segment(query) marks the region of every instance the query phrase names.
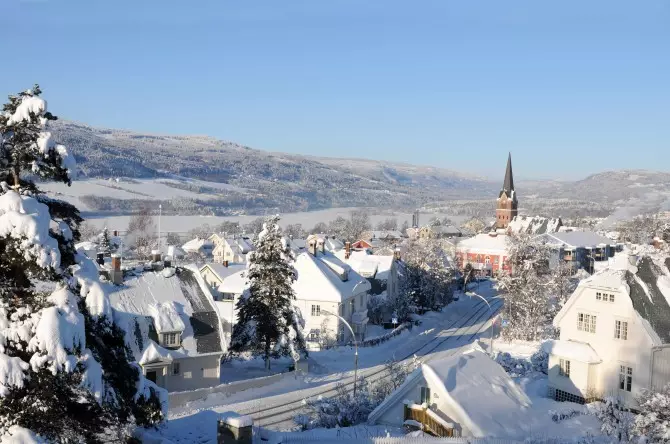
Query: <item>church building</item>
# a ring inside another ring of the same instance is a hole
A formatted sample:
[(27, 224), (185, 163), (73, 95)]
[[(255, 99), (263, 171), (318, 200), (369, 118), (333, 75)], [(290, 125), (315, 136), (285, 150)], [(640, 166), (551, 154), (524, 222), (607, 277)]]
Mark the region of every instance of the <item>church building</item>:
[(511, 153), (509, 153), (507, 163), (505, 176), (503, 186), (497, 199), (496, 220), (496, 229), (504, 229), (508, 227), (510, 223), (518, 213), (518, 202), (514, 186), (511, 158)]

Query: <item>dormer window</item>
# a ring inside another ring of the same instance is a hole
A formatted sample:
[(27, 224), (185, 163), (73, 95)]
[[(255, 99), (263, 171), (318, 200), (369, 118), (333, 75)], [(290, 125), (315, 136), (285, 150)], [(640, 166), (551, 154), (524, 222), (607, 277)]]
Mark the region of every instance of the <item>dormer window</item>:
[(162, 340), (163, 344), (162, 345), (170, 347), (175, 347), (180, 346), (181, 342), (181, 334), (177, 333), (163, 333), (162, 336)]

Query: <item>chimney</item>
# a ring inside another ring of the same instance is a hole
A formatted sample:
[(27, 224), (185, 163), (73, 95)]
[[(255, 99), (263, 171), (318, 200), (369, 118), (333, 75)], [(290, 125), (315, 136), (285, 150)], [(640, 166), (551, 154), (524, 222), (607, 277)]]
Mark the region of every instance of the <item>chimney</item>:
[(117, 285), (121, 285), (123, 282), (123, 273), (121, 269), (121, 257), (117, 254), (111, 254), (111, 263), (112, 267), (109, 273), (110, 280), (113, 284)]
[(152, 250), (151, 253), (151, 261), (154, 262), (160, 262), (161, 260), (161, 255), (160, 250)]
[(98, 252), (96, 255), (96, 261), (100, 266), (104, 265), (104, 253), (102, 252)]
[(308, 253), (316, 257), (317, 251), (316, 239), (313, 239), (309, 241), (308, 246)]
[(223, 262), (223, 266), (227, 268), (229, 264), (229, 261), (228, 260), (224, 260)]
[(167, 255), (163, 261), (164, 268), (171, 268), (171, 261), (172, 263), (171, 257), (168, 256)]
[(348, 240), (345, 244), (345, 259), (349, 260), (351, 253), (351, 242), (348, 242)]
[(117, 237), (118, 235), (118, 230), (114, 230), (113, 232), (113, 236)]
[(321, 253), (324, 254), (325, 254), (325, 240), (321, 240), (323, 241), (319, 242), (320, 246)]
[(396, 248), (394, 252), (394, 258), (396, 261), (400, 261), (401, 259), (401, 252), (399, 248)]

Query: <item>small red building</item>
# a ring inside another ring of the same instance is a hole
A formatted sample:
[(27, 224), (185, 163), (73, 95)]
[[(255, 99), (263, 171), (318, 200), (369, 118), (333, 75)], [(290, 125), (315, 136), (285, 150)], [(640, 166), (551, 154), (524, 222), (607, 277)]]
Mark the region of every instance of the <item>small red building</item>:
[(501, 271), (509, 273), (510, 269), (507, 259), (508, 255), (507, 250), (507, 235), (495, 232), (485, 234), (479, 234), (471, 238), (459, 242), (456, 248), (456, 257), (459, 269), (463, 269), (469, 263), (480, 275), (494, 275)]

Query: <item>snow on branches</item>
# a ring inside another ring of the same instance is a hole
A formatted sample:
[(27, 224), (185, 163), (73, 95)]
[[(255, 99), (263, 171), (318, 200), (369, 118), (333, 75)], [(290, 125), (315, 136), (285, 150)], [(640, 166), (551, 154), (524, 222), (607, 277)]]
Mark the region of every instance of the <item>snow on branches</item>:
[(12, 182), (16, 189), (21, 185), (20, 177), (21, 173), (28, 171), (41, 177), (70, 184), (76, 175), (76, 161), (64, 146), (57, 143), (52, 139), (52, 134), (46, 131), (47, 121), (57, 119), (47, 109), (47, 103), (40, 97), (41, 91), (37, 84), (31, 89), (9, 97), (9, 102), (5, 104), (0, 116), (0, 181)]
[(296, 278), (296, 271), (292, 264), (293, 254), (281, 232), (278, 215), (267, 219), (256, 241), (256, 250), (250, 253), (249, 258), (248, 279), (249, 287), (238, 302), (238, 320), (232, 333), (231, 352), (238, 353), (248, 351), (257, 356), (263, 356), (266, 364), (266, 368), (270, 369), (270, 359), (282, 356), (292, 356), (299, 359), (299, 352), (305, 352), (305, 340), (302, 332), (304, 322), (297, 308), (293, 306), (295, 295), (292, 285)]

